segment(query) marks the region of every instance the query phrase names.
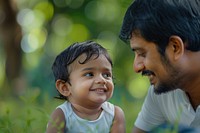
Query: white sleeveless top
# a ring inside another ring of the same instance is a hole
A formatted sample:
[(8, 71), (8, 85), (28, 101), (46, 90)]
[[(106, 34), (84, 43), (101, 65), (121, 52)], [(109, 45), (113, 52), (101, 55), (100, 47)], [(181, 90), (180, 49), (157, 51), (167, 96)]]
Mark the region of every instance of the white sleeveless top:
[(108, 102), (104, 102), (102, 105), (102, 108), (103, 110), (98, 118), (98, 119), (90, 121), (85, 119), (83, 119), (76, 115), (71, 106), (71, 103), (67, 101), (61, 105), (56, 108), (60, 108), (63, 112), (65, 117), (66, 123), (65, 133), (109, 133), (113, 122), (115, 112), (114, 105)]

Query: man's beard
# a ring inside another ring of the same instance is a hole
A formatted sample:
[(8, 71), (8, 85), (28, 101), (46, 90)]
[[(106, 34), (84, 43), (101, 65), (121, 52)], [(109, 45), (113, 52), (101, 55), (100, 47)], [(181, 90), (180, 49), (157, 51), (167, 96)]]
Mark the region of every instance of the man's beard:
[(174, 83), (177, 81), (173, 80), (170, 80), (165, 83), (163, 82), (160, 83), (156, 86), (154, 86), (154, 92), (157, 94), (168, 93), (166, 92), (172, 91), (176, 89), (177, 89), (177, 84)]
[(166, 92), (172, 91), (177, 89), (179, 85), (180, 82), (181, 84), (181, 79), (180, 72), (176, 71), (179, 69), (174, 68), (169, 61), (165, 58), (162, 60), (167, 72), (168, 72), (169, 75), (167, 76), (169, 76), (167, 80), (163, 81), (160, 81), (157, 86), (154, 86), (154, 92), (157, 94), (168, 93)]

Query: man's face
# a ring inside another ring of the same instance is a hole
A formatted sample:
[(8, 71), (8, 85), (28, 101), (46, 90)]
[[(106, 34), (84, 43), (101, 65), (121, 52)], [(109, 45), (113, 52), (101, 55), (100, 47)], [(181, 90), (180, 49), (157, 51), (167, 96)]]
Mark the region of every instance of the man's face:
[(159, 53), (155, 43), (149, 42), (143, 39), (143, 38), (139, 36), (135, 36), (130, 39), (130, 45), (135, 54), (135, 57), (133, 65), (135, 72), (140, 73), (145, 76), (148, 76), (150, 82), (154, 87), (154, 89), (155, 93), (159, 94), (167, 92), (173, 90), (177, 89), (177, 84), (179, 83), (180, 79), (179, 73), (175, 70), (177, 70), (170, 62), (167, 57), (164, 57)]

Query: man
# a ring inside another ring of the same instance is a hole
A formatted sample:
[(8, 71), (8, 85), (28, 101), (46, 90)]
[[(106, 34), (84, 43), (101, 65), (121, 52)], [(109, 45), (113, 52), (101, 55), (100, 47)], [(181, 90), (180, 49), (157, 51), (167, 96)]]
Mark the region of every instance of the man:
[(133, 130), (134, 133), (142, 133), (151, 130), (161, 124), (166, 122), (182, 124), (192, 127), (200, 127), (200, 52), (200, 0), (135, 0), (127, 10), (124, 19), (120, 34), (120, 38), (125, 41), (130, 43), (131, 48), (135, 54), (134, 65), (133, 65), (135, 72), (140, 73), (143, 75), (148, 76), (151, 85), (143, 105), (142, 109), (137, 118)]

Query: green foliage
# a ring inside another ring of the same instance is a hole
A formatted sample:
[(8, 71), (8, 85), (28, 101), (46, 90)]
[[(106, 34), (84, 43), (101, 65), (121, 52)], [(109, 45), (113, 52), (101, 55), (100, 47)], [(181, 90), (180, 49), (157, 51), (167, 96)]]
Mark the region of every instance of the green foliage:
[(46, 112), (51, 108), (47, 106), (47, 105), (39, 103), (37, 100), (37, 99), (39, 95), (38, 91), (31, 91), (31, 93), (29, 95), (27, 92), (26, 96), (22, 96), (19, 98), (14, 98), (8, 97), (0, 102), (0, 107), (1, 105), (0, 112), (0, 133), (17, 133), (15, 132), (23, 133), (27, 133), (44, 132), (46, 127), (47, 122), (49, 118), (49, 112)]
[[(42, 94), (39, 89), (28, 89), (24, 95), (22, 95), (16, 98), (17, 97), (7, 97), (6, 99), (2, 99), (0, 102), (0, 133), (36, 133), (36, 132), (40, 133), (45, 132), (46, 127), (49, 120), (50, 120), (50, 116), (52, 112), (57, 106), (63, 102), (59, 100), (52, 98), (46, 94)], [(127, 95), (126, 97), (124, 92), (120, 94), (115, 93), (113, 97), (110, 101), (114, 104), (118, 105), (119, 106), (124, 110), (126, 118), (126, 127), (127, 132), (131, 132), (132, 127), (134, 122), (134, 120), (140, 108), (140, 104), (138, 101), (138, 103), (132, 99), (127, 99)], [(117, 89), (116, 92), (120, 92)], [(41, 101), (41, 98), (38, 97), (43, 97)]]

